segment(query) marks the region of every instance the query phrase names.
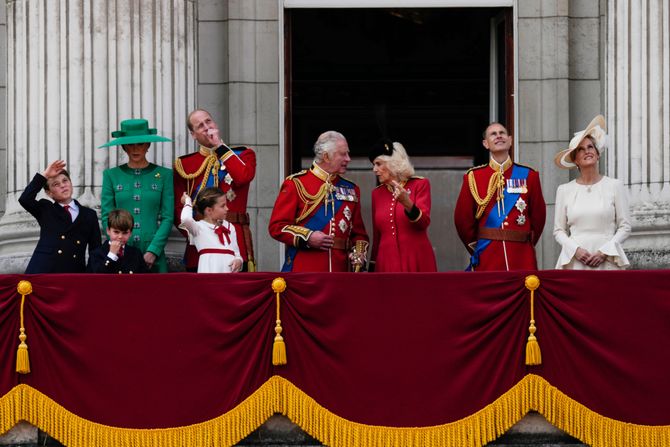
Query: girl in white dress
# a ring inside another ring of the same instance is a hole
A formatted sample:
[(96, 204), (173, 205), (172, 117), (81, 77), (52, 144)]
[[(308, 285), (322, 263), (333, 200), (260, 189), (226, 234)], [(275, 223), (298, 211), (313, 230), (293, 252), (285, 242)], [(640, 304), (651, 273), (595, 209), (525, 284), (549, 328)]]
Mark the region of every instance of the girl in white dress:
[(575, 180), (559, 186), (557, 191), (554, 227), (554, 236), (562, 249), (556, 265), (556, 269), (590, 269), (605, 270), (624, 269), (630, 265), (622, 246), (631, 231), (627, 194), (622, 181), (599, 174), (598, 168), (600, 153), (606, 148), (607, 140), (604, 116), (598, 115), (584, 131), (577, 132), (566, 149), (557, 154), (555, 162), (560, 168), (569, 169), (577, 166), (579, 174)]
[(179, 227), (188, 231), (190, 243), (196, 246), (199, 253), (198, 273), (226, 273), (241, 271), (243, 260), (240, 255), (234, 226), (225, 220), (228, 211), (225, 194), (217, 188), (206, 188), (199, 192), (196, 201), (196, 208), (203, 216), (203, 220), (194, 221), (191, 199), (185, 192), (181, 198), (181, 202), (184, 206), (181, 215), (181, 222)]

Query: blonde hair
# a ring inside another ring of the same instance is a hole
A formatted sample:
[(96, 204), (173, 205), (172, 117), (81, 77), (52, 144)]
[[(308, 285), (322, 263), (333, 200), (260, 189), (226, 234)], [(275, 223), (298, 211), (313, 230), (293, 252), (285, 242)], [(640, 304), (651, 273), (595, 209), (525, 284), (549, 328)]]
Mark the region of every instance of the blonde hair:
[(375, 158), (387, 163), (387, 167), (392, 175), (398, 178), (401, 182), (407, 180), (415, 174), (415, 170), (403, 145), (398, 142), (393, 142), (393, 151), (392, 155), (381, 155)]

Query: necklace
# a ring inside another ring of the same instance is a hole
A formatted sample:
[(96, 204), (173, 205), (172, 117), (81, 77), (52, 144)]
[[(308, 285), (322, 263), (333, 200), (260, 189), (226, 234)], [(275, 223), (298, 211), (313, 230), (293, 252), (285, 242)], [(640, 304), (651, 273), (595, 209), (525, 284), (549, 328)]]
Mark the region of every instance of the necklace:
[(601, 181), (603, 177), (602, 175), (598, 175), (595, 179), (590, 181), (586, 181), (581, 178), (575, 181), (580, 185), (585, 186), (587, 190), (587, 192), (591, 192), (593, 186)]

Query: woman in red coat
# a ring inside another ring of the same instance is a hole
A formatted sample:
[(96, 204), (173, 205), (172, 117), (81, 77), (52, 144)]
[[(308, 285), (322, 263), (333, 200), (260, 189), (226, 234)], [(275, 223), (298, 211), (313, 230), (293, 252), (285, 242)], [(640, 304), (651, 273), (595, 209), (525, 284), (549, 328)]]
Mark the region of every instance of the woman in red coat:
[(433, 248), (426, 232), (430, 223), (431, 196), (429, 180), (414, 175), (414, 169), (404, 148), (400, 143), (382, 140), (373, 147), (369, 156), (373, 166), (373, 170), (380, 184), (372, 193), (373, 242), (371, 261), (375, 272), (437, 272), (437, 267)]

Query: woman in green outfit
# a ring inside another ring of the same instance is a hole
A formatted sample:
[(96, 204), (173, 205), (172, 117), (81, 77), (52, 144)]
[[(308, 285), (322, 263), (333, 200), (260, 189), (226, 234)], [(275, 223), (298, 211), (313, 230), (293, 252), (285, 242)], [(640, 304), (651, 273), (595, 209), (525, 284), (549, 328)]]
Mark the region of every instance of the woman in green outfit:
[(130, 212), (134, 218), (134, 227), (128, 243), (140, 249), (144, 255), (144, 260), (152, 272), (167, 272), (167, 264), (164, 250), (173, 222), (174, 207), (172, 170), (151, 163), (145, 158), (151, 142), (170, 142), (170, 139), (157, 135), (157, 130), (150, 128), (146, 119), (131, 119), (120, 122), (120, 129), (111, 133), (113, 139), (99, 147), (122, 146), (128, 157), (128, 163), (104, 171), (101, 204), (101, 215), (103, 227), (107, 226), (107, 215), (112, 209), (121, 208)]

